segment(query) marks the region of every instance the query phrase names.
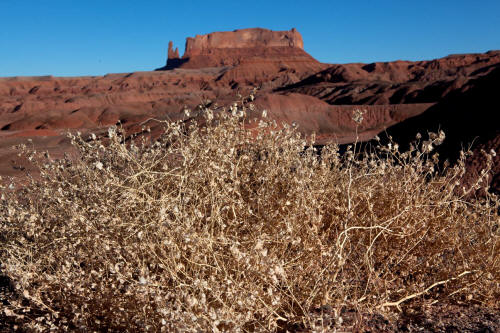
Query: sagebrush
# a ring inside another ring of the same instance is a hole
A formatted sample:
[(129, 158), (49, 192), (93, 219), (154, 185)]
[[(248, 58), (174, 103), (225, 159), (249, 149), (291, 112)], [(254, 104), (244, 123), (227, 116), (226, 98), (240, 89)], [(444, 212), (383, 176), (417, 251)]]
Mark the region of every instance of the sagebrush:
[(248, 120), (244, 109), (233, 107), (231, 112), (204, 109), (202, 125), (195, 120), (163, 123), (165, 132), (159, 137), (130, 138), (119, 128), (110, 128), (106, 137), (71, 135), (78, 157), (55, 159), (44, 153), (25, 152), (40, 167), (40, 175), (19, 191), (2, 188), (0, 238), (2, 271), (15, 284), (15, 294), (9, 298), (4, 312), (10, 316), (24, 316), (24, 328), (130, 331), (269, 331), (291, 323), (301, 323), (305, 328), (322, 329), (311, 313), (322, 305), (354, 307), (360, 311), (398, 312), (398, 308), (448, 301), (481, 303), (486, 306), (498, 306), (500, 297), (500, 236), (497, 198), (489, 194), (475, 200), (471, 194), (486, 183), (487, 169), (472, 188), (461, 188), (466, 153), (454, 166), (441, 166), (431, 148), (444, 139), (443, 133), (431, 135), (427, 141), (417, 140), (410, 150), (402, 153), (394, 142), (359, 151), (354, 144), (341, 154), (335, 144), (326, 145), (319, 151), (292, 126), (278, 125), (267, 118)]

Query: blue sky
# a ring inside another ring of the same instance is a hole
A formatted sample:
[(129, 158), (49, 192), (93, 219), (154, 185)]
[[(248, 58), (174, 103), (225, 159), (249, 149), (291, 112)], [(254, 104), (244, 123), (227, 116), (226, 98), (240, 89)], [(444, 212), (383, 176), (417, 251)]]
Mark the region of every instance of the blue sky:
[(500, 0), (474, 0), (367, 1), (293, 1), (260, 0), (246, 1), (181, 1), (49, 0), (0, 0), (0, 76), (31, 75), (53, 75), (58, 76), (89, 75), (150, 70), (164, 65), (168, 41), (173, 40), (183, 54), (185, 37), (212, 32), (254, 27), (260, 27), (276, 30), (288, 30), (295, 26), (302, 34), (306, 51), (322, 62), (337, 63), (432, 59), (454, 53), (483, 52), (500, 48)]

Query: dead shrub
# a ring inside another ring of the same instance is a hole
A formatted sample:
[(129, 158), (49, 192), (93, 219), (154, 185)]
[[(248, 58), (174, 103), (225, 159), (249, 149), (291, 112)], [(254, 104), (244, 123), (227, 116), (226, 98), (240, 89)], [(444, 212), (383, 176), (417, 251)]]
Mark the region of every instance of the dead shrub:
[(464, 172), (464, 157), (454, 166), (439, 170), (431, 148), (444, 138), (434, 134), (426, 142), (417, 142), (410, 151), (400, 152), (394, 143), (359, 153), (354, 145), (341, 157), (335, 144), (325, 145), (320, 154), (291, 126), (279, 126), (265, 117), (248, 127), (245, 111), (233, 106), (232, 113), (204, 110), (204, 126), (167, 121), (164, 133), (158, 140), (128, 141), (120, 129), (110, 127), (108, 138), (70, 136), (81, 159), (56, 159), (34, 152), (26, 152), (40, 167), (41, 179), (16, 192), (3, 188), (0, 208), (1, 256), (2, 270), (13, 282), (18, 296), (9, 298), (5, 313), (10, 316), (24, 316), (27, 329), (58, 329), (154, 331), (272, 331), (285, 322), (303, 323), (308, 328), (318, 328), (310, 313), (325, 304), (335, 307), (354, 306), (364, 311), (389, 311), (443, 301), (474, 302), (497, 307), (500, 296), (500, 236), (497, 198), (489, 195), (479, 200), (464, 199), (488, 176), (487, 169), (471, 190), (458, 188)]

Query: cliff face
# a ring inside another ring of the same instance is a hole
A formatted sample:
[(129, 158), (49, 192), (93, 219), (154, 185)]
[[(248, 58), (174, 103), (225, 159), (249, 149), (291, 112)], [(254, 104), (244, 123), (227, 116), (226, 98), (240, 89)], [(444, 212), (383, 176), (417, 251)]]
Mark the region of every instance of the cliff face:
[(267, 62), (271, 61), (284, 62), (300, 62), (319, 63), (303, 50), (303, 42), (301, 34), (294, 28), (289, 31), (272, 31), (267, 29), (257, 28), (251, 28), (232, 31), (222, 32), (215, 32), (203, 35), (198, 35), (193, 38), (189, 36), (186, 40), (185, 54), (180, 58), (178, 53), (173, 50), (172, 42), (169, 43), (169, 48), (167, 66), (160, 69), (187, 68), (221, 67), (228, 66), (234, 66), (246, 61), (253, 61), (265, 58)]
[(183, 58), (188, 58), (196, 55), (209, 54), (212, 49), (227, 49), (236, 48), (240, 49), (247, 48), (291, 47), (303, 49), (303, 42), (301, 34), (294, 28), (289, 31), (274, 31), (258, 28), (253, 28), (224, 32), (216, 32), (204, 35), (198, 35), (194, 38), (188, 37), (186, 40), (186, 50)]

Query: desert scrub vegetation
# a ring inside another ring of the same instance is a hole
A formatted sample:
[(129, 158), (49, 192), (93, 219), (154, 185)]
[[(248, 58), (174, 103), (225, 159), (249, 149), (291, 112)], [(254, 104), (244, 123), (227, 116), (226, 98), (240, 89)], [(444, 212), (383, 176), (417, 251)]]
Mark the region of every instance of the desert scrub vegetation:
[[(191, 331), (274, 331), (294, 323), (317, 332), (328, 328), (312, 312), (325, 304), (337, 309), (345, 306), (368, 312), (394, 313), (439, 302), (479, 303), (492, 308), (500, 304), (500, 240), (498, 200), (490, 193), (478, 199), (470, 198), (488, 176), (487, 169), (470, 189), (461, 186), (466, 154), (453, 166), (440, 166), (431, 149), (445, 138), (443, 133), (431, 134), (428, 140), (417, 139), (409, 151), (401, 152), (395, 143), (377, 145), (359, 152), (356, 144), (340, 155), (337, 145), (328, 144), (319, 151), (292, 126), (278, 125), (263, 114), (260, 120), (248, 120), (245, 108), (235, 104), (230, 111), (204, 109), (201, 116), (188, 121), (163, 122), (164, 130), (160, 137), (130, 138), (119, 127), (110, 128), (106, 137), (70, 135), (79, 158), (53, 159), (50, 155), (23, 149), (40, 170), (40, 176), (18, 191), (3, 188), (0, 204), (0, 258), (3, 271), (15, 288), (4, 305), (4, 313), (30, 330)], [(342, 319), (339, 311), (332, 325), (341, 325)], [(362, 122), (362, 113), (357, 112), (352, 120)]]

